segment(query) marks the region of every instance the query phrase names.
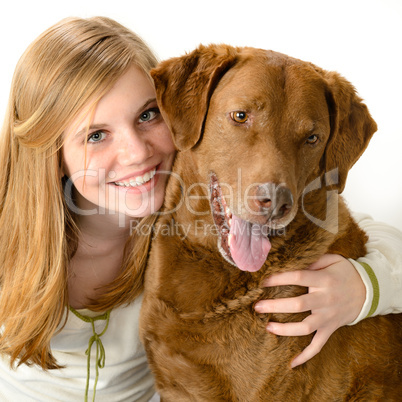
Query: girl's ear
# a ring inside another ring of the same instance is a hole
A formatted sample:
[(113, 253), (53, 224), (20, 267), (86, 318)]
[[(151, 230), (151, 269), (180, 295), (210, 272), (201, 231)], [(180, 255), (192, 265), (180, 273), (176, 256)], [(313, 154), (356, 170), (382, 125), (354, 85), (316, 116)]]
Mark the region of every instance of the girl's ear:
[(161, 110), (162, 115), (172, 134), (174, 143), (179, 151), (187, 150), (193, 147), (201, 137), (204, 121), (208, 110), (210, 97), (222, 77), (236, 62), (237, 52), (235, 48), (225, 45), (211, 45), (207, 47), (201, 45), (198, 49), (184, 56), (167, 60), (151, 71), (156, 87), (157, 101)]

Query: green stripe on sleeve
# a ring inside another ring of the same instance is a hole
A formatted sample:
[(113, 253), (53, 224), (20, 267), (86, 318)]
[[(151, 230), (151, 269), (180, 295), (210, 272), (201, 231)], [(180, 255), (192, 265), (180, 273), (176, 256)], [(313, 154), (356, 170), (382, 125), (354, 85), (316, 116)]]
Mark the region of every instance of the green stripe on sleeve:
[(358, 261), (360, 265), (364, 268), (372, 284), (373, 290), (373, 298), (371, 307), (369, 312), (366, 317), (366, 318), (371, 316), (372, 315), (373, 315), (377, 308), (379, 303), (380, 293), (379, 284), (376, 276), (372, 268), (366, 263)]

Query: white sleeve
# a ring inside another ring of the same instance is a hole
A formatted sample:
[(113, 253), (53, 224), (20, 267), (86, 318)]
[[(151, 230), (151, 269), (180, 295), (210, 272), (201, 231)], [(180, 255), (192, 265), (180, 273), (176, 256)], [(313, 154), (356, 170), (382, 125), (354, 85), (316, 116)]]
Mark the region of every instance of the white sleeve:
[(365, 231), (369, 238), (366, 244), (367, 252), (366, 256), (360, 258), (355, 261), (351, 259), (349, 260), (358, 271), (366, 287), (366, 299), (360, 314), (350, 325), (354, 325), (363, 319), (371, 316), (402, 312), (402, 232), (395, 228), (384, 223), (374, 221), (369, 215), (353, 213), (353, 216), (361, 228)]

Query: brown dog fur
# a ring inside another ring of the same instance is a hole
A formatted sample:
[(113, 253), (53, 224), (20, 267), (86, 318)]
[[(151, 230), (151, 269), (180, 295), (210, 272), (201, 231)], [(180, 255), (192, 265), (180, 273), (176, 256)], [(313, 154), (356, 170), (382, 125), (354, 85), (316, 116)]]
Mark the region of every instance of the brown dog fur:
[[(302, 320), (307, 314), (257, 314), (252, 307), (260, 299), (288, 297), (305, 293), (306, 289), (294, 286), (263, 288), (260, 282), (273, 273), (306, 268), (324, 253), (332, 252), (354, 259), (364, 255), (366, 237), (352, 219), (339, 193), (343, 190), (348, 171), (363, 152), (376, 128), (376, 124), (350, 84), (336, 73), (327, 72), (313, 65), (278, 53), (262, 50), (211, 45), (199, 48), (190, 54), (164, 62), (153, 72), (159, 105), (179, 150), (168, 185), (163, 215), (158, 219), (146, 274), (145, 292), (141, 318), (141, 334), (156, 381), (157, 389), (165, 401), (380, 401), (399, 401), (402, 393), (402, 316), (392, 315), (367, 319), (352, 327), (343, 327), (334, 333), (320, 353), (304, 365), (291, 370), (290, 361), (308, 345), (312, 337), (279, 337), (266, 332), (267, 321), (288, 322)], [(291, 211), (272, 227), (272, 248), (264, 265), (258, 272), (244, 272), (226, 261), (218, 250), (208, 191), (211, 170), (217, 175), (230, 208), (244, 219), (261, 223), (266, 217), (253, 213), (257, 209), (251, 198), (244, 197), (246, 187), (253, 196), (253, 183), (286, 183), (295, 201)], [(230, 112), (247, 111), (248, 119), (245, 124), (233, 122)], [(318, 134), (318, 141), (312, 145), (305, 141)]]

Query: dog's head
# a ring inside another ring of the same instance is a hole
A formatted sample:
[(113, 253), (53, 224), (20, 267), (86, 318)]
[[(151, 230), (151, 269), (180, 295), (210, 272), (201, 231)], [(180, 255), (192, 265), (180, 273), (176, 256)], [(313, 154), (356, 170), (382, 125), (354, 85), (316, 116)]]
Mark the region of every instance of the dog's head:
[[(165, 120), (171, 131), (178, 150), (193, 152), (198, 173), (210, 186), (212, 212), (221, 233), (220, 250), (227, 260), (246, 270), (257, 270), (265, 260), (270, 246), (263, 228), (274, 229), (288, 225), (297, 213), (301, 195), (308, 184), (328, 172), (336, 172), (336, 180), (332, 180), (339, 192), (343, 191), (348, 172), (363, 152), (376, 129), (376, 125), (352, 85), (335, 72), (327, 72), (311, 64), (275, 52), (249, 48), (235, 48), (224, 45), (212, 45), (207, 47), (201, 46), (190, 54), (165, 61), (152, 72), (156, 87), (157, 99)], [(227, 234), (232, 242), (229, 247)]]

